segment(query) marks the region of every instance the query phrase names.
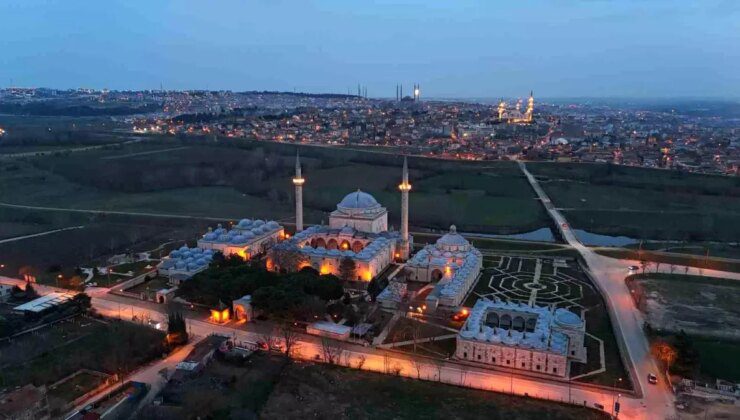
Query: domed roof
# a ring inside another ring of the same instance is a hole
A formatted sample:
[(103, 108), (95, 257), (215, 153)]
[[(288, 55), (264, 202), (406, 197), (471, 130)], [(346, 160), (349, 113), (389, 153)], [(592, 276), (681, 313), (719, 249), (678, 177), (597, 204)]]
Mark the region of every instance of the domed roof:
[(455, 225), (451, 225), (449, 232), (441, 237), (435, 244), (445, 246), (464, 246), (469, 245), (468, 241), (463, 237), (457, 233)]
[(346, 195), (337, 206), (338, 208), (353, 209), (367, 209), (381, 206), (379, 204), (373, 196), (358, 189), (357, 191), (351, 193)]
[(582, 321), (580, 317), (576, 314), (564, 308), (560, 308), (556, 310), (555, 318), (557, 322), (561, 325), (565, 326), (569, 326), (576, 327), (581, 325)]

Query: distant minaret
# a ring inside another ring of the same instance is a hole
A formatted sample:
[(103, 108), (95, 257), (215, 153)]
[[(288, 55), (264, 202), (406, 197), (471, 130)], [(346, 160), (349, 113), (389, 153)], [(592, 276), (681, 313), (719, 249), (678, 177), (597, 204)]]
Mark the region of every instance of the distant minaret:
[(401, 191), (401, 241), (399, 253), (402, 260), (407, 260), (409, 257), (410, 249), (408, 224), (409, 216), (409, 192), (411, 188), (411, 185), (408, 180), (408, 171), (407, 158), (404, 157), (402, 176), (402, 182), (399, 186), (399, 190)]
[(498, 106), (498, 116), (499, 120), (503, 120), (506, 109), (506, 105), (503, 99), (501, 99)]
[(527, 122), (531, 122), (533, 118), (533, 110), (534, 104), (533, 91), (531, 91), (528, 99), (526, 113), (525, 112), (525, 117)]
[(419, 101), (420, 93), (420, 85), (415, 83), (413, 93), (414, 101)]
[(299, 155), (298, 151), (296, 155), (295, 172), (295, 177), (293, 178), (293, 182), (295, 186), (295, 194), (296, 216), (296, 233), (303, 230), (303, 217), (302, 194), (302, 188), (305, 180), (302, 176)]

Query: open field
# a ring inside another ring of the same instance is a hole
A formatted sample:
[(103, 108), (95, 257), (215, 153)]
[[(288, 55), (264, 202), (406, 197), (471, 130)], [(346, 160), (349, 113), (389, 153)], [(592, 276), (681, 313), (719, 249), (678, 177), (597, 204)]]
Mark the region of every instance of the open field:
[(710, 338), (723, 338), (740, 341), (740, 282), (733, 280), (677, 274), (665, 274), (648, 273), (632, 276), (626, 280), (640, 309), (646, 314), (646, 319), (653, 328), (668, 332), (677, 333), (683, 330), (688, 334), (699, 335)]
[(415, 419), (419, 418), (440, 419), (514, 418), (519, 419), (599, 419), (608, 418), (602, 413), (591, 409), (452, 386), (436, 382), (417, 380), (327, 365), (301, 362), (286, 363), (282, 357), (257, 353), (245, 362), (229, 362), (214, 360), (201, 375), (177, 386), (169, 385), (164, 393), (164, 406), (149, 408), (151, 414), (167, 419), (191, 415), (210, 414), (217, 418), (250, 418), (254, 416), (264, 419), (344, 418), (361, 419)]
[(573, 227), (600, 234), (623, 235), (635, 238), (655, 239), (736, 241), (740, 233), (740, 178), (686, 173), (609, 165), (540, 163), (528, 163), (529, 168), (558, 207), (565, 208), (564, 213)]
[[(177, 213), (236, 218), (249, 216), (279, 218), (292, 216), (292, 185), (290, 181), (296, 148), (291, 145), (243, 142), (237, 147), (205, 146), (203, 141), (167, 139), (76, 154), (60, 157), (50, 156), (12, 163), (0, 185), (4, 197), (15, 197), (18, 203), (40, 205), (65, 203), (65, 207)], [(420, 160), (411, 162), (414, 191), (411, 195), (411, 219), (413, 224), (444, 229), (454, 222), (467, 230), (500, 233), (522, 232), (545, 226), (547, 219), (515, 165), (508, 162), (495, 162), (485, 166), (454, 162), (435, 165)], [(304, 194), (308, 222), (320, 222), (344, 195), (358, 188), (368, 191), (390, 210), (390, 219), (397, 224), (400, 197), (396, 188), (400, 174), (400, 161), (398, 157), (324, 148), (303, 148), (302, 160), (307, 181)], [(15, 188), (20, 180), (26, 184), (22, 195)], [(449, 219), (451, 214), (460, 215), (454, 220)]]
[(654, 263), (679, 265), (733, 272), (740, 272), (740, 261), (736, 260), (719, 259), (696, 255), (686, 255), (644, 250), (638, 253), (638, 250), (621, 248), (598, 248), (594, 252), (608, 257), (620, 259), (626, 259), (648, 261)]
[[(718, 258), (727, 258), (740, 259), (740, 244), (724, 243), (680, 242), (644, 242), (641, 247), (644, 250), (694, 255), (705, 257), (707, 253), (710, 258), (720, 257)], [(641, 244), (628, 244), (624, 248), (633, 249), (639, 249)]]
[[(69, 230), (0, 244), (1, 263), (6, 266), (0, 269), (0, 275), (17, 276), (22, 268), (30, 269), (41, 283), (55, 283), (57, 275), (61, 273), (65, 278), (73, 275), (74, 268), (79, 266), (90, 267), (97, 265), (106, 265), (106, 259), (112, 255), (131, 251), (138, 252), (155, 249), (164, 242), (172, 242), (179, 246), (186, 242), (192, 243), (198, 234), (204, 232), (209, 225), (215, 225), (215, 221), (188, 219), (175, 219), (139, 216), (89, 214), (41, 211), (0, 207), (0, 219), (10, 224), (24, 223), (39, 231), (48, 231), (70, 226), (85, 226), (81, 229)], [(100, 276), (92, 281), (108, 283), (108, 276)], [(151, 258), (160, 258), (160, 251), (155, 251)], [(113, 280), (119, 280), (125, 277), (112, 275)]]
[(4, 342), (0, 344), (0, 378), (2, 385), (11, 387), (31, 383), (37, 386), (51, 384), (81, 369), (88, 369), (111, 374), (122, 371), (127, 372), (147, 361), (162, 355), (164, 351), (164, 333), (145, 326), (118, 321), (111, 321), (106, 324), (83, 317), (78, 317), (41, 330), (15, 338), (12, 342)]
[[(533, 282), (537, 258), (498, 256), (484, 258), (484, 269), (479, 280), (474, 286), (464, 305), (470, 307), (481, 297), (527, 303), (533, 298), (536, 305), (552, 305), (565, 308), (585, 318), (586, 324), (586, 331), (604, 342), (605, 372), (583, 377), (580, 381), (612, 386), (619, 377), (624, 379), (622, 386), (629, 388), (628, 376), (623, 365), (612, 326), (602, 297), (574, 260), (567, 261), (567, 267), (554, 267), (552, 258), (541, 256), (542, 266), (537, 289), (528, 287)], [(588, 362), (584, 364), (572, 363), (573, 376), (583, 374), (600, 368), (599, 341), (587, 336)]]
[(289, 366), (284, 372), (261, 413), (263, 419), (336, 418), (371, 419), (391, 418), (396, 419), (477, 419), (481, 418), (502, 419), (564, 419), (568, 418), (595, 419), (607, 418), (604, 414), (587, 408), (572, 407), (555, 403), (457, 387), (434, 382), (417, 380), (318, 364), (297, 363)]

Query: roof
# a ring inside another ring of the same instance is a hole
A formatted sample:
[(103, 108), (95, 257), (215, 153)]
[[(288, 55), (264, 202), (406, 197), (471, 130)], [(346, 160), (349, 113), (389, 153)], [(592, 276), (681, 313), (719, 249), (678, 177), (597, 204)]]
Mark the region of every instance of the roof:
[(456, 226), (451, 224), (449, 232), (444, 235), (436, 241), (436, 245), (447, 246), (465, 246), (470, 244), (464, 237), (457, 233)]
[(38, 313), (50, 308), (57, 306), (70, 300), (76, 295), (72, 293), (53, 292), (16, 307), (14, 309), (15, 311), (30, 312)]
[(343, 325), (336, 324), (328, 321), (320, 321), (310, 324), (309, 327), (314, 329), (334, 334), (341, 335), (348, 334), (353, 328)]
[(381, 206), (379, 204), (373, 196), (358, 189), (357, 191), (351, 193), (346, 195), (340, 202), (337, 206), (338, 208), (351, 209), (367, 209)]

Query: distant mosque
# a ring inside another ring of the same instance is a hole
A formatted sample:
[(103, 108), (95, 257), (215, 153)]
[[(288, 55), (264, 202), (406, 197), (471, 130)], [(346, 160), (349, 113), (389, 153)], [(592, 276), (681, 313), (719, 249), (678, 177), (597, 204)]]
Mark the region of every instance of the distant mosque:
[(533, 92), (530, 92), (530, 95), (527, 101), (527, 106), (525, 112), (521, 112), (522, 100), (518, 99), (514, 108), (510, 108), (506, 102), (502, 99), (498, 105), (498, 120), (501, 122), (513, 124), (528, 124), (533, 122), (533, 117), (534, 101)]

